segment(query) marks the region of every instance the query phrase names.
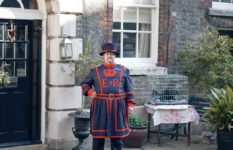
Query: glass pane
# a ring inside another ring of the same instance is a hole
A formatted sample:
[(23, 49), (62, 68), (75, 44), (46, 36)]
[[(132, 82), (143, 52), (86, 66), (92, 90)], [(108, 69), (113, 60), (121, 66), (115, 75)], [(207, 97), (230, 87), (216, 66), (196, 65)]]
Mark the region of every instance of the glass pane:
[(4, 30), (4, 25), (1, 24), (0, 27), (0, 40), (3, 40)]
[(231, 0), (221, 0), (221, 2), (227, 3), (231, 3)]
[(7, 70), (7, 72), (8, 72), (10, 76), (14, 76), (14, 69), (15, 71), (14, 67), (15, 69), (15, 65), (14, 61), (6, 61), (6, 62), (9, 66)]
[(151, 31), (151, 9), (140, 8), (139, 11), (139, 30), (142, 31)]
[(142, 31), (151, 31), (151, 24), (145, 24), (139, 23), (139, 30)]
[(113, 21), (116, 22), (121, 22), (121, 8), (119, 7), (114, 7), (113, 10)]
[(121, 29), (121, 23), (119, 22), (113, 22), (113, 29)]
[(22, 8), (29, 9), (31, 7), (33, 9), (37, 8), (37, 4), (36, 0), (4, 0), (1, 5), (1, 7), (9, 7)]
[(221, 0), (212, 0), (215, 2), (219, 2)]
[(139, 41), (138, 39), (139, 44), (138, 47), (139, 45), (138, 50), (139, 54), (138, 55), (139, 58), (149, 58), (150, 56), (150, 34), (146, 33), (140, 33), (139, 36)]
[[(113, 32), (113, 44), (114, 42), (117, 46), (117, 50), (120, 50), (121, 37), (121, 33), (117, 32)], [(117, 57), (119, 57), (118, 55)]]
[(26, 75), (26, 61), (17, 61), (16, 64), (16, 69), (15, 73), (16, 71), (16, 76), (21, 77), (25, 77)]
[(23, 43), (17, 43), (16, 48), (16, 58), (26, 58), (26, 54), (27, 46), (26, 48), (27, 44)]
[(14, 43), (5, 43), (5, 58), (14, 58)]
[(124, 21), (123, 29), (136, 30), (136, 26), (137, 18), (136, 8), (124, 8), (123, 17), (123, 23)]
[(22, 2), (24, 6), (25, 9), (29, 9), (29, 1), (32, 1), (30, 0), (22, 0)]
[(21, 8), (20, 4), (18, 4), (20, 3), (16, 1), (18, 0), (4, 0), (1, 5), (1, 7), (10, 7)]
[(8, 24), (7, 23), (5, 32), (5, 36), (4, 40), (11, 41), (15, 40), (15, 34), (16, 34), (14, 29), (13, 24)]
[(136, 23), (124, 23), (123, 26), (124, 26), (124, 30), (136, 30)]
[(136, 57), (136, 33), (123, 33), (123, 57)]
[(18, 25), (16, 28), (16, 40), (19, 41), (26, 41), (26, 35), (25, 26), (23, 25)]
[(0, 59), (3, 59), (3, 47), (4, 49), (3, 45), (5, 44), (1, 43), (0, 44)]

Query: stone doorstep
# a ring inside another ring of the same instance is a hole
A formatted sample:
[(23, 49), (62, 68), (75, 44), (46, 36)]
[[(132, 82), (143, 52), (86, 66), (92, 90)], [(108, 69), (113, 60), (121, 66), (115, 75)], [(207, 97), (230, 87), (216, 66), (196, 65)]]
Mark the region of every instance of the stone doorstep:
[(0, 150), (46, 150), (47, 149), (47, 145), (43, 144), (38, 144), (34, 145), (31, 145), (17, 146), (12, 147), (0, 148)]

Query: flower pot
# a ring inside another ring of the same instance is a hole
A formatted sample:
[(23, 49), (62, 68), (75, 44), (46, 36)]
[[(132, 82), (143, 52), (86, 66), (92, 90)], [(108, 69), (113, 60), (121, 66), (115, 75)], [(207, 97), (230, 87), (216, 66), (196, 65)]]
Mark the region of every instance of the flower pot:
[(229, 130), (219, 131), (218, 129), (217, 134), (217, 149), (220, 150), (233, 150), (233, 131), (230, 132)]
[(142, 146), (143, 142), (146, 138), (147, 132), (147, 128), (145, 127), (139, 127), (135, 128), (131, 127), (129, 130), (129, 135), (127, 137), (123, 138), (123, 140), (124, 146), (134, 148), (140, 148)]

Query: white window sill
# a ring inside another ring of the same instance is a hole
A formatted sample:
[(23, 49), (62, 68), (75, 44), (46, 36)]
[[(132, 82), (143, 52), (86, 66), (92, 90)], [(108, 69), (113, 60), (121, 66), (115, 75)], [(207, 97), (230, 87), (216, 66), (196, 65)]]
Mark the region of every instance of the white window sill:
[(233, 7), (232, 10), (227, 10), (219, 9), (209, 8), (209, 15), (212, 16), (222, 16), (229, 17), (233, 17)]
[(215, 2), (212, 2), (212, 8), (214, 9), (221, 10), (225, 10), (228, 11), (226, 10), (231, 11), (233, 10), (233, 4), (231, 3), (216, 2)]

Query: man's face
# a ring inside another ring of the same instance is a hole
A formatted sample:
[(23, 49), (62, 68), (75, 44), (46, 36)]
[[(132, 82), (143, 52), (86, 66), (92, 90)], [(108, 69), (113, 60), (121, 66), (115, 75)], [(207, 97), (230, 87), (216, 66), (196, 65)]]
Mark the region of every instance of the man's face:
[(109, 52), (105, 53), (104, 52), (103, 59), (104, 57), (104, 62), (108, 64), (116, 63), (115, 62), (115, 56), (117, 56), (113, 53)]

